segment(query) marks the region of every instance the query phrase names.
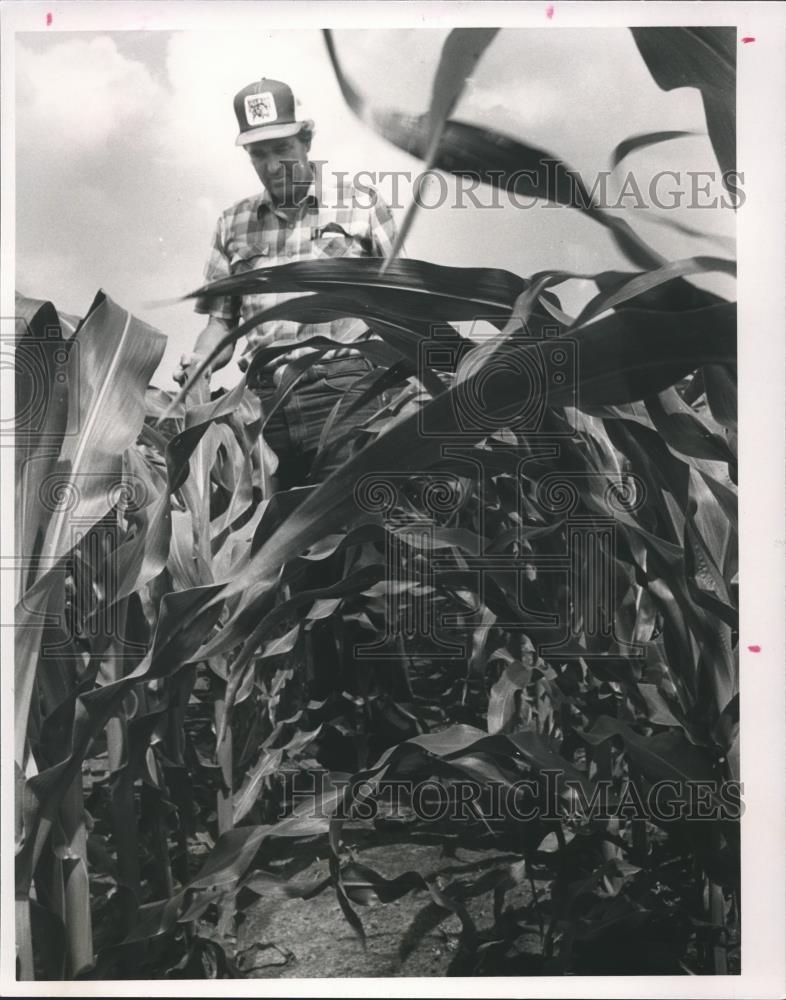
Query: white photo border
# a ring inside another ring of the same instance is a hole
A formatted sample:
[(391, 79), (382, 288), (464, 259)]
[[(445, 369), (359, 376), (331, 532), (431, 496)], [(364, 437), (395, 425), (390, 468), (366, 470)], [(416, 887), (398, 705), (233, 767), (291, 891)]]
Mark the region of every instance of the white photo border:
[[(786, 990), (786, 900), (784, 764), (786, 757), (786, 650), (784, 634), (786, 528), (784, 522), (786, 319), (786, 106), (786, 3), (706, 3), (388, 2), (147, 2), (125, 2), (3, 2), (2, 7), (2, 253), (0, 261), (0, 316), (13, 316), (15, 247), (14, 52), (17, 32), (234, 29), (246, 27), (257, 8), (270, 28), (303, 27), (361, 28), (495, 26), (546, 28), (665, 25), (733, 25), (756, 43), (739, 46), (737, 68), (738, 106), (738, 168), (744, 172), (746, 200), (737, 213), (739, 276), (739, 381), (741, 766), (746, 810), (742, 820), (742, 972), (740, 976), (654, 977), (487, 978), (307, 979), (245, 980), (242, 991), (249, 996), (337, 996), (660, 997), (783, 997)], [(14, 971), (13, 860), (14, 800), (12, 687), (13, 629), (2, 628), (0, 639), (5, 678), (2, 706), (2, 904), (0, 908), (0, 993), (10, 996), (156, 996), (237, 995), (237, 984), (231, 981), (16, 982)], [(0, 449), (0, 544), (3, 561), (13, 556), (14, 473), (10, 449)], [(1, 371), (0, 418), (13, 413), (13, 377)], [(13, 621), (13, 595), (1, 591), (3, 622)]]

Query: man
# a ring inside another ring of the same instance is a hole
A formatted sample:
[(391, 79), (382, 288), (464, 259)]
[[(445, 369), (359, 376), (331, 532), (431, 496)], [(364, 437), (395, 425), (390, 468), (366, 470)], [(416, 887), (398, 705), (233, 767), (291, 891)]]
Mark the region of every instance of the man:
[[(264, 190), (232, 205), (218, 220), (204, 274), (206, 282), (261, 267), (336, 257), (387, 257), (393, 246), (396, 234), (390, 209), (372, 188), (359, 191), (346, 182), (328, 183), (318, 174), (317, 165), (308, 158), (314, 131), (313, 120), (297, 120), (295, 99), (288, 84), (264, 78), (242, 89), (233, 100), (239, 128), (236, 144), (244, 148)], [(351, 346), (338, 346), (309, 368), (268, 420), (263, 435), (278, 456), (277, 489), (287, 489), (321, 480), (346, 457), (347, 444), (336, 447), (311, 475), (327, 419), (352, 385), (374, 366)], [(294, 345), (271, 364), (252, 387), (261, 400), (263, 410), (268, 412), (294, 360), (314, 349), (293, 346), (316, 335), (347, 345), (370, 336), (366, 323), (350, 317), (327, 322), (307, 323), (279, 320), (256, 327), (249, 335), (245, 354), (280, 342)], [(176, 379), (182, 382), (186, 368), (208, 354), (234, 326), (291, 297), (293, 293), (270, 293), (196, 301), (196, 312), (209, 314), (208, 323), (195, 342), (195, 354), (182, 356)], [(314, 692), (323, 698), (336, 684), (338, 691), (356, 682), (353, 643), (367, 639), (360, 630), (345, 630), (345, 655), (334, 645), (328, 621), (313, 623), (311, 643), (320, 652), (312, 657)], [(342, 570), (329, 559), (313, 566), (296, 584), (298, 589), (327, 585)], [(354, 421), (361, 424), (391, 398), (389, 392), (357, 409)], [(233, 357), (233, 348), (227, 348), (212, 363), (213, 371), (226, 365)], [(240, 367), (249, 365), (245, 356)]]
[[(295, 99), (288, 84), (264, 78), (242, 89), (233, 100), (239, 128), (236, 144), (245, 150), (264, 190), (231, 206), (218, 220), (204, 276), (209, 281), (261, 267), (341, 256), (386, 257), (395, 241), (395, 227), (390, 210), (374, 190), (366, 187), (362, 193), (346, 182), (323, 184), (316, 165), (308, 157), (314, 130), (313, 120), (297, 120)], [(350, 346), (330, 351), (298, 381), (284, 403), (269, 420), (264, 435), (279, 458), (278, 483), (281, 489), (303, 484), (307, 480), (327, 418), (339, 397), (352, 383), (373, 368), (370, 362)], [(194, 355), (183, 355), (175, 379), (182, 381), (186, 367), (208, 354), (231, 328), (270, 307), (291, 297), (293, 293), (270, 293), (196, 301), (196, 311), (210, 315), (207, 325), (197, 338)], [(366, 324), (357, 319), (343, 318), (331, 322), (303, 323), (281, 320), (263, 324), (250, 332), (246, 354), (279, 342), (297, 342), (319, 335), (344, 345), (368, 336)], [(268, 367), (255, 387), (264, 408), (273, 398), (291, 362), (310, 350), (294, 347)], [(234, 353), (230, 346), (213, 361), (212, 370), (226, 366)], [(359, 421), (369, 416), (368, 409), (358, 412)], [(242, 358), (240, 367), (247, 367), (247, 357)]]

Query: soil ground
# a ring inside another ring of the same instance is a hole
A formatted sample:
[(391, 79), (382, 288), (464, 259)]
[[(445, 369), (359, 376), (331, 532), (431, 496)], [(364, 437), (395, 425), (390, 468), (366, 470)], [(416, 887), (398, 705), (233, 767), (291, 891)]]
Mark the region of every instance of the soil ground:
[[(243, 973), (252, 978), (270, 978), (444, 976), (458, 946), (461, 925), (457, 916), (437, 909), (426, 890), (411, 891), (395, 902), (356, 906), (367, 935), (366, 951), (340, 910), (334, 890), (330, 887), (314, 898), (263, 900), (248, 910), (237, 940)], [(394, 842), (380, 844), (379, 834), (355, 837), (353, 847), (356, 860), (389, 879), (413, 869), (425, 876), (435, 876), (443, 887), (459, 878), (487, 890), (463, 902), (480, 932), (493, 926), (493, 892), (489, 888), (497, 872), (519, 858), (499, 851), (457, 847), (446, 857), (444, 837), (415, 834), (407, 841), (398, 836)], [(323, 857), (299, 872), (298, 881), (325, 879), (329, 870), (324, 850)], [(520, 907), (532, 900), (528, 885), (507, 893), (506, 905)], [(429, 917), (445, 916), (437, 927)], [(536, 931), (532, 949), (538, 944)]]

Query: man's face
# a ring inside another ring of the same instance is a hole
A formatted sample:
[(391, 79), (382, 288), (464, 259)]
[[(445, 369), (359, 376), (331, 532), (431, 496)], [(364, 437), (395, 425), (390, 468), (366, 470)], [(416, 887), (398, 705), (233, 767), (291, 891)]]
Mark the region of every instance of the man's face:
[(251, 144), (246, 148), (258, 177), (275, 201), (282, 202), (288, 200), (296, 191), (309, 183), (311, 179), (311, 171), (307, 159), (309, 148), (298, 135), (288, 138), (267, 140)]

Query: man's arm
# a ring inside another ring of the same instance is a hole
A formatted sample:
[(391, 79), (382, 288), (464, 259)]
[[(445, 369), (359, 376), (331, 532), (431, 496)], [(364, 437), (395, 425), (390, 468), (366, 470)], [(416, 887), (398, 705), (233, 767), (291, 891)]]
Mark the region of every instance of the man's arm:
[[(199, 334), (195, 343), (195, 353), (206, 356), (211, 352), (226, 335), (232, 326), (230, 322), (216, 316), (210, 316), (207, 326)], [(224, 348), (215, 358), (210, 366), (212, 370), (220, 369), (230, 362), (234, 353), (235, 344), (233, 343)]]
[[(179, 367), (173, 376), (176, 381), (181, 384), (185, 381), (185, 371), (189, 366), (197, 364), (210, 354), (217, 345), (226, 335), (232, 324), (228, 321), (215, 316), (210, 316), (207, 325), (198, 335), (192, 353), (182, 355), (179, 362)], [(219, 353), (213, 360), (206, 374), (224, 367), (233, 357), (235, 344), (230, 344)]]
[[(197, 364), (213, 350), (237, 321), (237, 303), (229, 298), (207, 300), (196, 299), (195, 312), (208, 314), (208, 324), (197, 336), (193, 353), (181, 355), (178, 370), (173, 374), (174, 380), (181, 384), (185, 381), (185, 369), (193, 364)], [(225, 248), (224, 219), (220, 217), (215, 228), (204, 273), (204, 281), (208, 283), (227, 276), (231, 273), (229, 261)], [(213, 361), (208, 372), (222, 368), (230, 361), (234, 353), (234, 345), (229, 345)]]

